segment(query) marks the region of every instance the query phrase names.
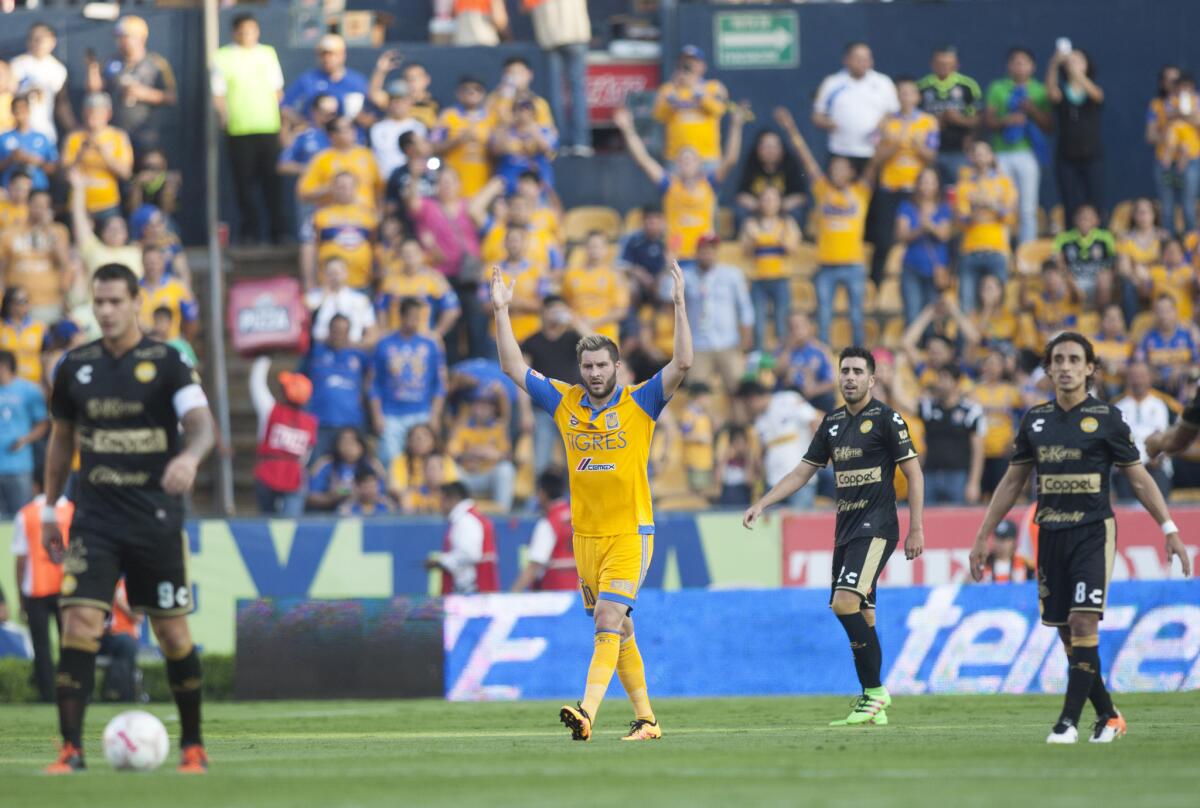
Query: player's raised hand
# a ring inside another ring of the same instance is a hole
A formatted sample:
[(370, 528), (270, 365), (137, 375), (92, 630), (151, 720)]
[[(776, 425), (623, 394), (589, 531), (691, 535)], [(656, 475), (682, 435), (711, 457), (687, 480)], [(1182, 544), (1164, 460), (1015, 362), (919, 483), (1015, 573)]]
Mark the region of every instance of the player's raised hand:
[(673, 284), (672, 300), (675, 306), (682, 306), (685, 302), (685, 283), (684, 274), (682, 269), (677, 261), (672, 261), (671, 273)]
[(64, 556), (64, 543), (62, 534), (57, 519), (49, 521), (42, 521), (42, 544), (52, 562), (56, 564), (61, 564)]
[(185, 494), (191, 489), (195, 479), (199, 461), (191, 454), (187, 452), (182, 452), (171, 460), (164, 471), (161, 482), (163, 490), (170, 495), (177, 496)]
[(505, 283), (500, 268), (493, 265), (491, 283), (491, 296), (494, 310), (498, 311), (507, 309), (512, 300), (515, 280)]
[(763, 512), (763, 508), (760, 503), (756, 502), (748, 508), (744, 513), (742, 524), (745, 529), (752, 529), (754, 524), (761, 516)]
[(1181, 567), (1184, 577), (1191, 577), (1191, 563), (1185, 546), (1180, 539), (1178, 532), (1172, 532), (1165, 537), (1165, 549), (1168, 566), (1170, 566), (1173, 556), (1179, 557)]
[(924, 539), (923, 528), (920, 524), (910, 526), (910, 528), (905, 543), (905, 558), (910, 561), (914, 560), (922, 555), (924, 547)]
[(983, 541), (977, 540), (974, 544), (969, 557), (969, 567), (971, 576), (974, 581), (978, 582), (982, 580), (984, 568), (987, 556), (987, 544)]

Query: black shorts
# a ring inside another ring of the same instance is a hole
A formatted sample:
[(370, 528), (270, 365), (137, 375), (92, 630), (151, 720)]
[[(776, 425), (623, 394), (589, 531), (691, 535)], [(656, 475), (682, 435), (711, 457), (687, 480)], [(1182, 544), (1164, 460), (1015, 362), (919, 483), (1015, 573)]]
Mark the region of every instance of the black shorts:
[(833, 593), (839, 590), (855, 592), (861, 597), (866, 608), (875, 608), (875, 591), (879, 576), (899, 541), (875, 537), (855, 538), (846, 544), (835, 547), (832, 566), (832, 585), (830, 602), (832, 603)]
[(1115, 520), (1111, 517), (1105, 520), (1062, 530), (1041, 530), (1039, 534), (1037, 561), (1039, 592), (1039, 605), (1042, 623), (1051, 626), (1065, 626), (1071, 612), (1091, 612), (1103, 615), (1115, 552), (1116, 540)]
[(155, 617), (184, 616), (192, 611), (192, 597), (187, 575), (187, 536), (185, 532), (141, 531), (133, 529), (119, 538), (111, 529), (100, 531), (72, 526), (63, 566), (61, 606), (83, 605), (110, 611), (117, 582), (124, 576), (130, 607)]

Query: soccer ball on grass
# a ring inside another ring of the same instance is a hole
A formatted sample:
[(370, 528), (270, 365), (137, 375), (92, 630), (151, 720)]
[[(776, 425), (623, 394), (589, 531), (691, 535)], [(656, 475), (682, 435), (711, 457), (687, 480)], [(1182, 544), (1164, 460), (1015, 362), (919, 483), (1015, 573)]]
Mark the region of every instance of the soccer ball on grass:
[(155, 716), (142, 710), (131, 710), (120, 713), (109, 722), (103, 733), (103, 745), (107, 760), (116, 770), (152, 771), (161, 765), (167, 756), (169, 745), (168, 735), (163, 723)]

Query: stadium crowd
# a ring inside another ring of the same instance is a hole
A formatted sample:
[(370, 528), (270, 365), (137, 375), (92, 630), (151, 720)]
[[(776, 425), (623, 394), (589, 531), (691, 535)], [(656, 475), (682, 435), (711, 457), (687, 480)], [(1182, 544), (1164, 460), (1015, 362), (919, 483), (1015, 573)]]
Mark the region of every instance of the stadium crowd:
[[(567, 146), (559, 143), (561, 100), (535, 95), (533, 65), (510, 57), (495, 84), (464, 74), (452, 98), (434, 98), (427, 69), (386, 50), (369, 76), (347, 67), (345, 41), (332, 33), (319, 39), (312, 69), (286, 77), (252, 14), (239, 14), (216, 60), (211, 85), (235, 180), (239, 244), (299, 242), (304, 301), (312, 314), (312, 349), (274, 378), (261, 359), (251, 380), (263, 438), (256, 478), (264, 512), (425, 513), (437, 511), (439, 484), (456, 480), (497, 511), (535, 503), (534, 479), (562, 459), (554, 424), (520, 396), (496, 363), (486, 275), (494, 264), (515, 284), (512, 322), (532, 367), (548, 376), (577, 381), (574, 347), (581, 334), (603, 333), (620, 342), (625, 385), (647, 378), (665, 363), (671, 346), (668, 264), (684, 265), (697, 354), (689, 385), (660, 421), (653, 462), (657, 498), (667, 507), (743, 506), (797, 462), (823, 412), (837, 405), (832, 353), (851, 342), (877, 346), (878, 396), (907, 415), (922, 453), (932, 503), (978, 503), (1000, 479), (1020, 412), (1049, 393), (1037, 352), (1056, 331), (1074, 328), (1093, 338), (1100, 358), (1099, 392), (1120, 405), (1139, 440), (1166, 425), (1193, 391), (1200, 343), (1194, 317), (1200, 237), (1195, 218), (1200, 179), (1200, 113), (1193, 76), (1164, 68), (1145, 126), (1159, 198), (1112, 202), (1102, 188), (1104, 90), (1086, 53), (1064, 43), (1040, 73), (1030, 52), (1014, 47), (1000, 76), (985, 86), (960, 72), (954, 47), (937, 49), (923, 78), (891, 77), (875, 69), (868, 44), (848, 45), (841, 69), (824, 79), (809, 114), (831, 157), (821, 164), (786, 106), (764, 112), (745, 150), (742, 136), (756, 116), (708, 74), (704, 51), (688, 45), (657, 93), (650, 122), (619, 109), (613, 122), (661, 201), (622, 215), (601, 205), (564, 210), (555, 191), (555, 158), (590, 153), (573, 120)], [(73, 110), (51, 27), (34, 25), (25, 51), (0, 70), (0, 275), (0, 390), (24, 415), (7, 419), (0, 490), (10, 515), (32, 496), (36, 448), (45, 431), (44, 392), (58, 355), (95, 335), (86, 278), (112, 260), (129, 265), (143, 278), (145, 329), (190, 353), (200, 326), (188, 262), (172, 223), (182, 184), (158, 145), (162, 118), (177, 101), (171, 66), (148, 48), (145, 21), (127, 15), (116, 22), (112, 57), (87, 62), (82, 107)], [(313, 437), (281, 448), (266, 438), (277, 404), (287, 426)], [(1052, 171), (1063, 204), (1048, 211), (1037, 195), (1042, 171)], [(791, 504), (814, 508), (833, 483), (822, 475)], [(1150, 467), (1164, 489), (1190, 464), (1162, 460)], [(664, 128), (664, 153), (653, 155), (641, 136), (651, 124)]]

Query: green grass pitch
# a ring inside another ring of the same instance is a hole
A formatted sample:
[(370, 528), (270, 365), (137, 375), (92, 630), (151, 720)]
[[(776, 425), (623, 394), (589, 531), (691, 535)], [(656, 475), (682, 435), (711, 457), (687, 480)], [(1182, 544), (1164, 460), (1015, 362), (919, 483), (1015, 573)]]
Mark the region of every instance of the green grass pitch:
[[(207, 777), (182, 777), (174, 773), (175, 751), (161, 771), (142, 775), (111, 772), (99, 748), (101, 728), (118, 709), (100, 705), (89, 712), (86, 742), (91, 769), (88, 774), (50, 779), (37, 773), (54, 755), (56, 720), (51, 706), (0, 706), (0, 806), (253, 806), (283, 806), (508, 805), (813, 806), (1112, 806), (1195, 806), (1200, 740), (1200, 693), (1127, 695), (1117, 700), (1130, 722), (1130, 736), (1110, 746), (1047, 747), (1043, 742), (1061, 702), (1056, 696), (897, 697), (887, 727), (831, 729), (825, 725), (849, 710), (846, 698), (768, 698), (659, 701), (656, 706), (665, 731), (664, 740), (650, 743), (620, 743), (630, 708), (615, 686), (591, 743), (572, 742), (557, 721), (557, 703), (331, 702), (228, 703), (207, 705), (205, 733), (213, 769)], [(178, 727), (172, 705), (152, 705), (175, 739)]]

